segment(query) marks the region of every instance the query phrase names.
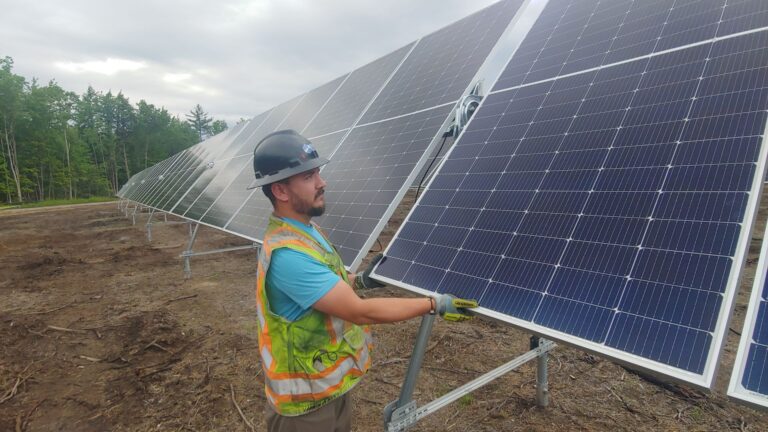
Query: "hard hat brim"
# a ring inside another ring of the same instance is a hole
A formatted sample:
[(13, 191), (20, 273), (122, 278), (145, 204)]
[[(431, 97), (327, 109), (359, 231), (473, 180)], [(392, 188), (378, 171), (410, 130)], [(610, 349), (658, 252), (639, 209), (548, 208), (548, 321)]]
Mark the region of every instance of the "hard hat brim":
[(259, 179), (254, 179), (247, 188), (249, 190), (286, 179), (294, 175), (320, 167), (330, 162), (328, 159), (317, 157), (295, 167), (282, 170), (273, 175), (265, 176)]

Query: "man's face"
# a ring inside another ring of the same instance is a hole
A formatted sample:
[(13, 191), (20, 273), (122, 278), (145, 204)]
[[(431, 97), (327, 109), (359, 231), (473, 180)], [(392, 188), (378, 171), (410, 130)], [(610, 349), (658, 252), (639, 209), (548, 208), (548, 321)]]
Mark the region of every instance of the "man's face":
[(326, 183), (320, 176), (319, 167), (315, 169), (297, 174), (289, 178), (286, 184), (289, 197), (289, 202), (293, 210), (298, 213), (307, 215), (313, 217), (322, 215), (325, 209), (324, 190)]

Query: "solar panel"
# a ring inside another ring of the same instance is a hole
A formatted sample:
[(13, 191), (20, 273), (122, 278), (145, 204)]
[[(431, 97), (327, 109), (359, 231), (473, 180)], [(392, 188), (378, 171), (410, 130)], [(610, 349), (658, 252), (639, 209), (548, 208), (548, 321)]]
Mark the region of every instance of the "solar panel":
[(176, 185), (166, 193), (165, 199), (161, 201), (157, 208), (168, 211), (175, 207), (178, 202), (185, 196), (200, 177), (205, 173), (210, 171), (215, 165), (215, 161), (227, 147), (231, 144), (232, 140), (237, 134), (238, 130), (227, 130), (201, 143), (201, 151), (196, 157), (196, 163), (191, 164), (182, 172), (178, 174), (178, 180)]
[[(421, 292), (444, 292), (480, 300), (481, 313), (644, 369), (704, 387), (711, 386), (756, 207), (767, 153), (762, 143), (768, 105), (768, 32), (761, 31), (704, 43), (648, 57), (492, 93), (487, 97), (392, 242), (374, 274), (383, 280)], [(519, 71), (510, 65), (502, 77), (509, 84)]]
[(453, 103), (459, 98), (521, 6), (522, 0), (503, 0), (420, 39), (415, 47), (363, 117), (362, 122), (368, 123), (448, 103)]
[(189, 189), (169, 211), (178, 214), (183, 215), (189, 208), (206, 189), (229, 159), (236, 151), (236, 142), (241, 136), (252, 122), (256, 122), (260, 123), (267, 114), (266, 112), (250, 121), (244, 122), (235, 126), (229, 134), (223, 141), (224, 150), (220, 153), (216, 159), (212, 161), (208, 161), (207, 169), (202, 172)]
[(133, 196), (136, 189), (142, 183), (140, 183), (146, 174), (148, 168), (136, 174), (126, 183), (125, 188), (119, 196), (124, 199), (130, 199), (129, 197)]
[[(198, 149), (189, 152), (187, 159), (178, 169), (166, 176), (166, 187), (155, 197), (153, 207), (163, 210), (170, 201), (176, 202), (189, 187), (187, 183), (188, 178), (194, 174), (199, 174), (200, 168), (204, 169), (207, 163), (206, 159), (208, 159), (206, 152), (198, 147)], [(179, 190), (186, 185), (183, 190)]]
[[(425, 155), (446, 121), (456, 102), (466, 92), (470, 82), (517, 12), (521, 2), (509, 0), (500, 2), (419, 40), (361, 118), (370, 121), (355, 126), (346, 136), (333, 155), (333, 161), (323, 168), (322, 175), (328, 183), (326, 215), (316, 220), (323, 227), (349, 267), (356, 267), (392, 212), (393, 203), (399, 202), (418, 171), (412, 172), (424, 165)], [(227, 225), (229, 231), (254, 239), (260, 238), (272, 208), (260, 192), (251, 194)], [(311, 138), (314, 142), (331, 149), (331, 143), (344, 133), (343, 129), (331, 135)], [(238, 177), (245, 185), (253, 172), (245, 167)], [(394, 59), (387, 59), (386, 65), (394, 65)], [(343, 94), (346, 82), (338, 93)]]
[(364, 256), (393, 211), (392, 205), (398, 203), (413, 180), (426, 159), (426, 152), (443, 129), (453, 106), (447, 105), (396, 118), (361, 126), (355, 127), (332, 157), (332, 162), (321, 173), (328, 185), (326, 193), (326, 212), (322, 217), (316, 218), (316, 222), (322, 227), (338, 250), (345, 263), (352, 268), (356, 267)]
[(306, 136), (312, 138), (347, 129), (353, 125), (367, 106), (411, 49), (415, 43), (411, 43), (397, 50), (353, 71), (339, 89), (306, 128), (301, 132)]
[(722, 0), (695, 0), (691, 1), (667, 0), (636, 1), (573, 0), (569, 1), (550, 1), (514, 56), (494, 89), (498, 90), (584, 70), (682, 46), (764, 26), (768, 23), (768, 2), (757, 0), (749, 0), (738, 2)]
[(169, 172), (186, 154), (186, 150), (174, 155), (154, 166), (145, 179), (142, 187), (137, 192), (136, 201), (140, 202), (146, 205), (151, 205), (151, 199), (158, 190), (164, 186), (164, 175)]
[(757, 407), (768, 408), (768, 288), (766, 274), (768, 262), (768, 231), (763, 235), (763, 241), (748, 307), (729, 387), (728, 396)]
[(309, 92), (303, 97), (301, 101), (287, 116), (280, 124), (280, 128), (286, 129), (303, 130), (316, 117), (318, 113), (327, 103), (332, 96), (336, 93), (340, 86), (345, 81), (349, 74), (344, 75)]

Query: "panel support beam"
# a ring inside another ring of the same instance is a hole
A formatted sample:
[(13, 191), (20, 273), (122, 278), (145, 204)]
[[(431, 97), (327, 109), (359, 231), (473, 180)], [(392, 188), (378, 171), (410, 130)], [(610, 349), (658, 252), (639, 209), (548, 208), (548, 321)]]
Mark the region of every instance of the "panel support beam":
[(413, 398), (413, 394), (419, 371), (421, 367), (426, 350), (428, 341), (435, 319), (435, 315), (425, 315), (422, 320), (411, 357), (406, 377), (401, 389), (400, 397), (386, 406), (384, 412), (384, 422), (385, 430), (389, 432), (404, 431), (421, 419), (427, 416), (479, 388), (512, 371), (533, 359), (537, 359), (537, 406), (546, 407), (549, 402), (548, 391), (547, 366), (548, 352), (556, 346), (554, 342), (536, 337), (531, 337), (531, 350), (507, 363), (418, 408)]
[(191, 278), (191, 257), (230, 252), (244, 250), (257, 250), (260, 248), (260, 244), (255, 242), (251, 244), (211, 250), (196, 252), (192, 250), (196, 239), (200, 224), (196, 223), (190, 223), (189, 230), (189, 239), (187, 248), (180, 256), (184, 261), (184, 271), (185, 279)]
[(150, 211), (146, 225), (147, 234), (147, 238), (148, 242), (152, 243), (152, 220), (155, 210), (153, 207)]

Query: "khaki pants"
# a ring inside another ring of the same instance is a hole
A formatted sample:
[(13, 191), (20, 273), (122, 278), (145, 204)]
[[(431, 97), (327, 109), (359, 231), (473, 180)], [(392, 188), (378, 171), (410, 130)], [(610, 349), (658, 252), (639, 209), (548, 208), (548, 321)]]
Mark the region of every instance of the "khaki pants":
[(267, 431), (272, 432), (349, 432), (351, 429), (351, 403), (349, 400), (349, 392), (318, 409), (303, 415), (291, 417), (286, 416), (282, 416), (276, 413), (269, 403), (266, 404), (266, 415)]

